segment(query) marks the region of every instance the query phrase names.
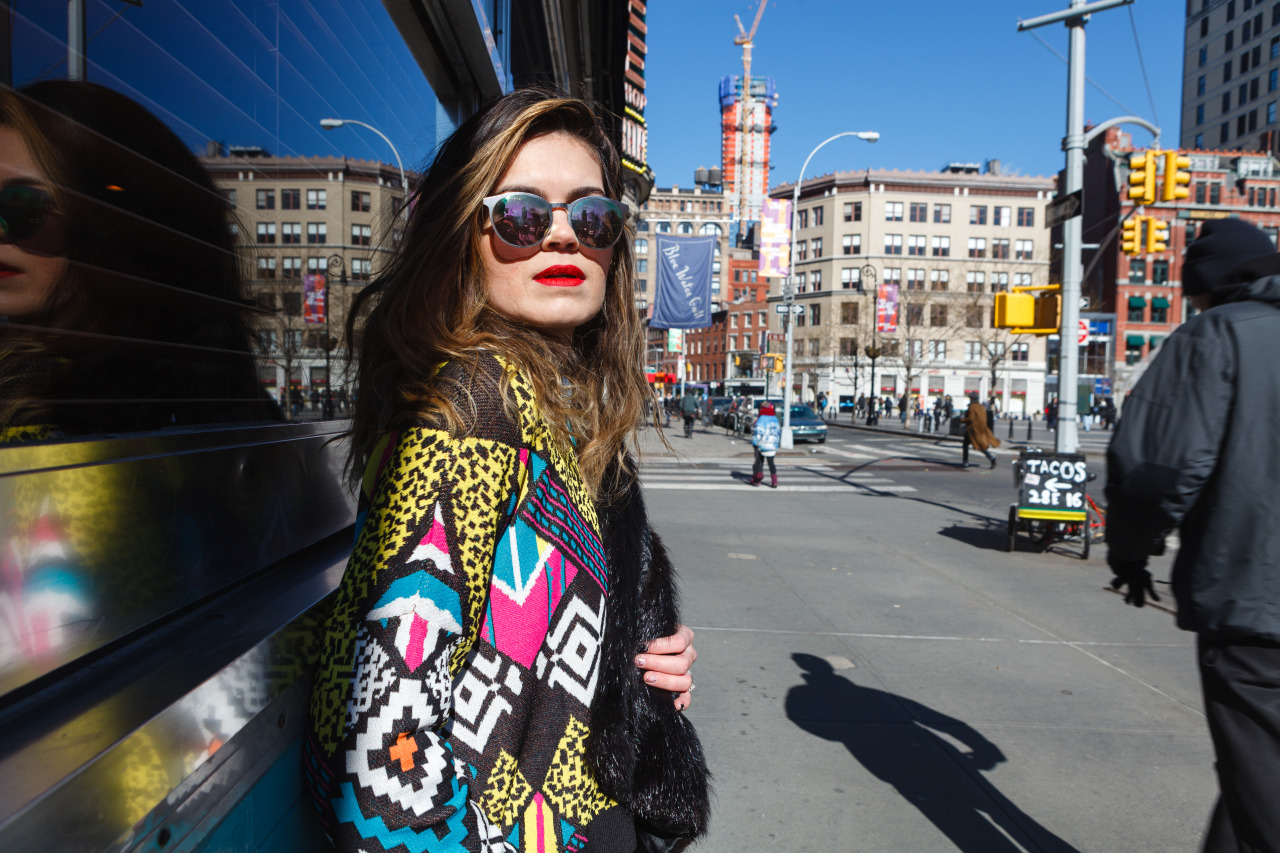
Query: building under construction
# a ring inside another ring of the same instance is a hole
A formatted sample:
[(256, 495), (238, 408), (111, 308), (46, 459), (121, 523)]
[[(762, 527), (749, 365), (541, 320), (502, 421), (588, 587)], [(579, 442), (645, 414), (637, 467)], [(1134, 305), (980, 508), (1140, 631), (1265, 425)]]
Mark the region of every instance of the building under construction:
[(746, 234), (749, 227), (745, 223), (759, 222), (761, 216), (761, 206), (769, 187), (770, 137), (774, 130), (773, 111), (777, 103), (776, 83), (772, 77), (752, 77), (744, 98), (742, 76), (734, 75), (721, 78), (719, 89), (722, 131), (722, 154), (721, 167), (725, 193), (732, 201), (733, 218), (744, 223), (740, 233)]

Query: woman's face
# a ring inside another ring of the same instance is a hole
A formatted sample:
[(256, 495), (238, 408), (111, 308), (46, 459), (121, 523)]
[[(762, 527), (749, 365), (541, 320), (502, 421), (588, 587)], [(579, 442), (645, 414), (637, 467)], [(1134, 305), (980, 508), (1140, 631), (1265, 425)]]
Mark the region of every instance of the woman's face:
[[(569, 340), (577, 327), (593, 319), (602, 309), (613, 248), (593, 249), (581, 244), (570, 226), (566, 210), (554, 210), (550, 229), (540, 244), (527, 248), (511, 247), (494, 234), (490, 220), (485, 217), (481, 245), (489, 305), (505, 316)], [(533, 193), (553, 203), (567, 203), (586, 196), (605, 195), (603, 171), (596, 154), (582, 140), (566, 132), (554, 132), (529, 139), (521, 146), (507, 171), (501, 177), (490, 195), (513, 191)]]
[[(18, 244), (0, 241), (0, 316), (18, 319), (36, 314), (43, 309), (57, 282), (66, 270), (67, 262), (64, 257), (45, 254), (23, 248)], [(15, 186), (33, 187), (51, 192), (52, 186), (38, 166), (28, 147), (19, 133), (12, 128), (0, 126), (0, 189)], [(58, 222), (48, 221), (44, 228), (61, 227)]]

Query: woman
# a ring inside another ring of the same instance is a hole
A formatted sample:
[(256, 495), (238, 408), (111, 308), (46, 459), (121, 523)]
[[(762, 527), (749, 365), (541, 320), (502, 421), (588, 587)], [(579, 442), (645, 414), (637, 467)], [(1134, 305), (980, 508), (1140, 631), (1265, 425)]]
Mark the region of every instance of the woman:
[(985, 455), (989, 462), (989, 467), (993, 470), (997, 463), (997, 457), (992, 453), (990, 448), (1000, 446), (1001, 442), (995, 436), (990, 426), (988, 409), (980, 403), (976, 392), (970, 392), (970, 403), (966, 414), (962, 421), (966, 426), (966, 430), (963, 449), (963, 459), (966, 466), (968, 465), (968, 446), (972, 445)]
[(760, 414), (754, 425), (752, 435), (752, 443), (755, 449), (755, 456), (751, 485), (756, 486), (763, 480), (763, 463), (767, 460), (771, 478), (771, 488), (777, 488), (777, 477), (774, 457), (779, 446), (781, 435), (781, 427), (775, 415), (775, 408), (771, 403), (765, 402), (760, 406)]
[(672, 569), (659, 539), (649, 530), (628, 447), (645, 402), (644, 342), (633, 300), (631, 233), (621, 206), (620, 159), (589, 105), (540, 90), (520, 90), (498, 100), (464, 123), (441, 148), (416, 192), (402, 246), (383, 275), (357, 297), (349, 320), (368, 312), (359, 339), (359, 393), (352, 426), (353, 471), (364, 471), (357, 544), (326, 625), (324, 651), (313, 699), (307, 773), (328, 832), (340, 850), (591, 850), (664, 849), (706, 830), (708, 776), (696, 736), (681, 713), (691, 700), (692, 632), (677, 625)]

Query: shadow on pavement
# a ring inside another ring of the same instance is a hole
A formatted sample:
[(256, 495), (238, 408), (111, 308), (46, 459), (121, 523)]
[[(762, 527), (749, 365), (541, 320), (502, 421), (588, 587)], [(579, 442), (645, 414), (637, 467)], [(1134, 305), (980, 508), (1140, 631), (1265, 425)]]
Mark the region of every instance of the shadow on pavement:
[[(917, 809), (963, 853), (1021, 853), (1022, 848), (1011, 839), (1041, 853), (1079, 853), (1075, 848), (1036, 822), (984, 778), (981, 773), (1007, 760), (997, 745), (965, 723), (906, 698), (859, 685), (835, 673), (829, 662), (813, 655), (795, 652), (791, 657), (803, 671), (804, 685), (791, 688), (785, 700), (786, 716), (800, 728), (819, 737), (843, 744), (863, 767), (893, 788), (905, 801)], [(961, 742), (969, 751), (958, 749), (950, 740)]]
[(979, 549), (1002, 551), (1007, 551), (1007, 522), (982, 517), (983, 527), (962, 526), (954, 524), (939, 531), (939, 535), (943, 536)]

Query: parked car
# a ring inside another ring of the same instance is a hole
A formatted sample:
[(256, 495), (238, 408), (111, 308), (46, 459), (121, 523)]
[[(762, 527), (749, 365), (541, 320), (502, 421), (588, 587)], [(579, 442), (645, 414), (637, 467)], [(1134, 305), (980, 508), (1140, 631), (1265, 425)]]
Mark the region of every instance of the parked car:
[(826, 424), (809, 405), (801, 404), (792, 404), (791, 409), (791, 423), (793, 440), (808, 439), (815, 440), (819, 443), (825, 443), (828, 429)]
[(723, 396), (714, 396), (709, 398), (705, 405), (704, 414), (704, 421), (714, 425), (718, 425), (722, 424), (724, 411), (732, 401), (733, 397)]

